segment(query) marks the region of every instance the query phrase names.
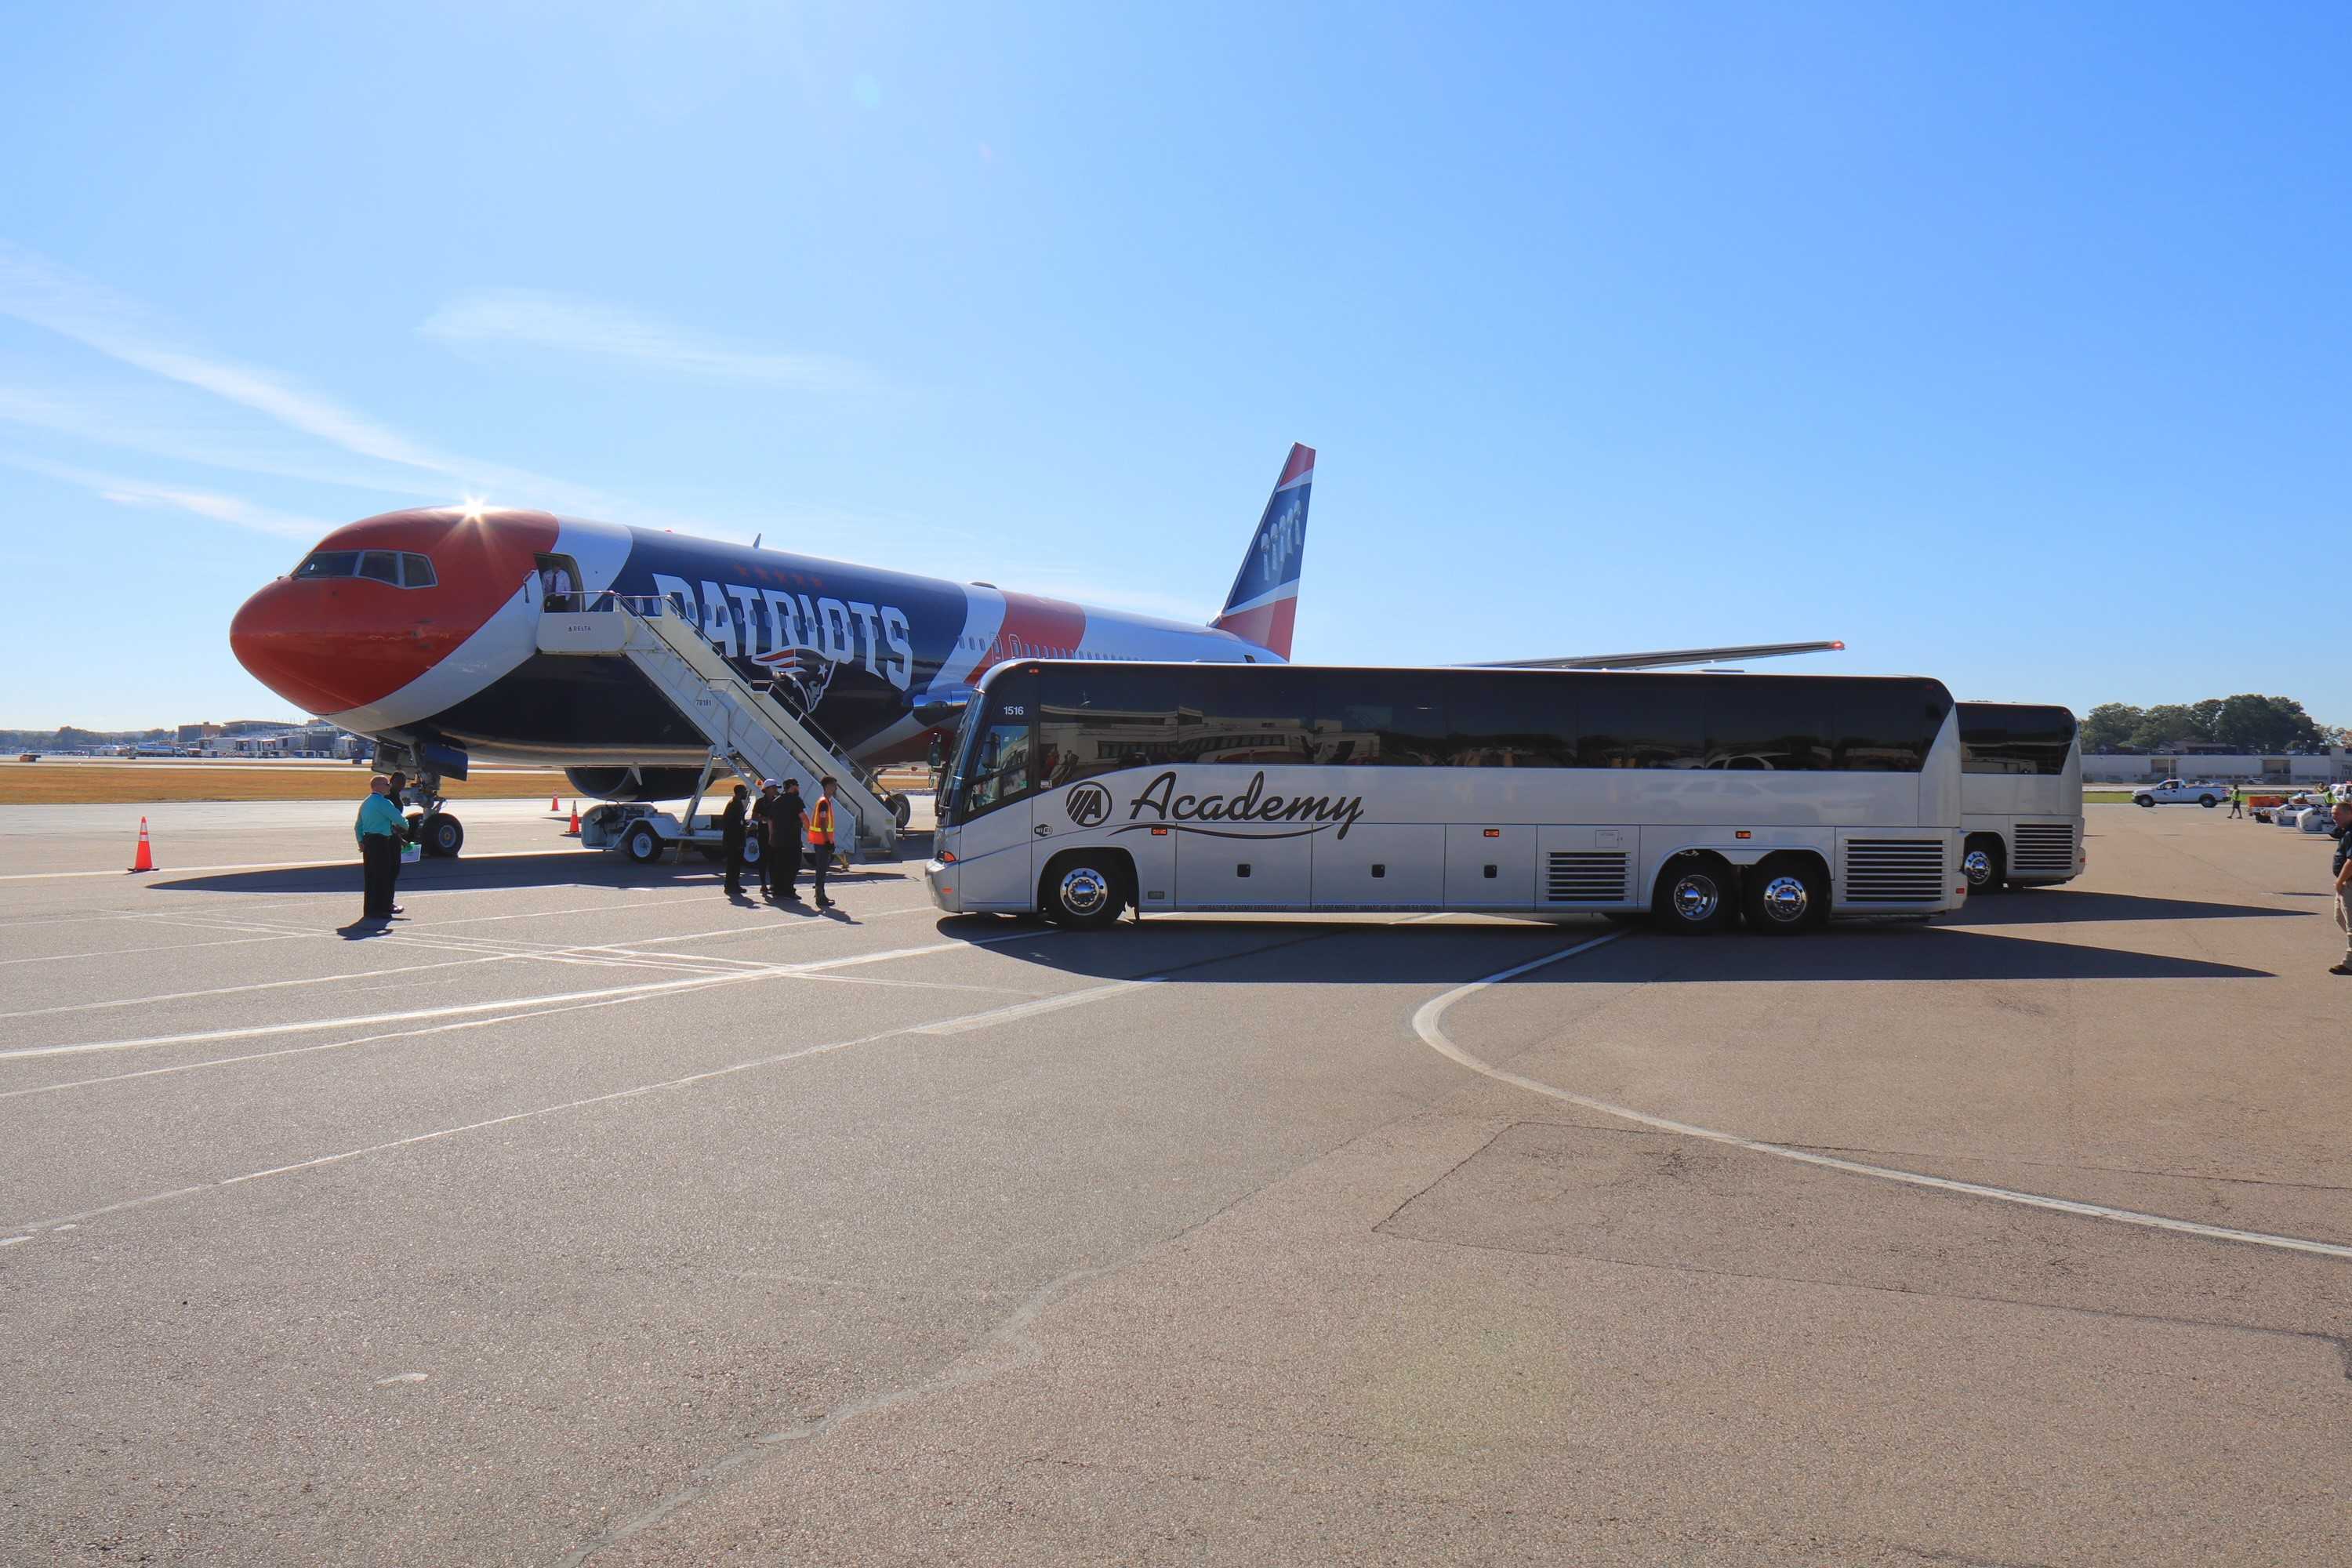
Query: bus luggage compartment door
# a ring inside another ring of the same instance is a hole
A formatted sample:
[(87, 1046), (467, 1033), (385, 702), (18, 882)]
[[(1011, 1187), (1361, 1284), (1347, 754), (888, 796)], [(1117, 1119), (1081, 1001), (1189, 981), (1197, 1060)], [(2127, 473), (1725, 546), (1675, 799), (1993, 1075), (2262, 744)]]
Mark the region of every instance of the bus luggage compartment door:
[(1527, 909), (1534, 906), (1537, 828), (1523, 825), (1458, 823), (1446, 826), (1444, 906), (1450, 908)]
[(1180, 833), (1176, 857), (1176, 902), (1186, 910), (1307, 908), (1311, 886), (1312, 855), (1309, 837), (1261, 836), (1232, 837), (1193, 831)]
[(1359, 825), (1349, 829), (1344, 839), (1328, 831), (1313, 837), (1313, 906), (1323, 909), (1373, 908), (1435, 908), (1443, 900), (1445, 828), (1440, 824)]

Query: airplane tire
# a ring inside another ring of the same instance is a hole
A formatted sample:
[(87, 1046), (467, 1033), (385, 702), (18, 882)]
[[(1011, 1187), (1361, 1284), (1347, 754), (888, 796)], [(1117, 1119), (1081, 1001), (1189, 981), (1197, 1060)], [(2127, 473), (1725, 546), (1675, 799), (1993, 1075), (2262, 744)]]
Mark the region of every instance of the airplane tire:
[(897, 831), (903, 833), (907, 830), (911, 818), (911, 803), (905, 795), (894, 792), (886, 797), (885, 803), (892, 815)]
[(435, 813), (426, 816), (420, 825), (419, 838), (425, 855), (435, 858), (455, 858), (459, 854), (465, 837), (462, 823), (454, 816), (445, 813)]

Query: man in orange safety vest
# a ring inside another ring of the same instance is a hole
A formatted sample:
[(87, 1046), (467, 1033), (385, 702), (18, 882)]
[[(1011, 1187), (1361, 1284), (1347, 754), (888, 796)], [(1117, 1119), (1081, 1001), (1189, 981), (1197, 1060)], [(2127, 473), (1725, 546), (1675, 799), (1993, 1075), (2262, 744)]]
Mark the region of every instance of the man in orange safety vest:
[(813, 893), (815, 906), (820, 909), (832, 908), (834, 903), (826, 895), (826, 879), (832, 865), (835, 840), (835, 810), (833, 794), (836, 782), (833, 776), (825, 775), (820, 779), (820, 794), (809, 810), (806, 835), (812, 851)]

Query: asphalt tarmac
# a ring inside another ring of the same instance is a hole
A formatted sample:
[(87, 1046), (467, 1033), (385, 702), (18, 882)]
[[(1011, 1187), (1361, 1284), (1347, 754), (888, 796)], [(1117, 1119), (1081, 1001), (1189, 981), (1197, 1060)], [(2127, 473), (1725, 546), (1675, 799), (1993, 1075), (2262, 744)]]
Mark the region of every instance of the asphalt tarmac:
[(538, 802), (470, 807), (467, 859), (409, 869), (389, 931), (361, 929), (345, 808), (154, 807), (158, 874), (126, 877), (137, 807), (0, 810), (0, 1557), (13, 1563), (1399, 1563), (2144, 1564), (2352, 1560), (2352, 982), (2330, 976), (2325, 842), (2191, 808), (2091, 807), (2090, 873), (2069, 889), (1986, 897), (1938, 924), (1707, 940), (1474, 919), (1159, 919), (1092, 935), (932, 911), (911, 863), (839, 879), (833, 915), (727, 902), (708, 866), (637, 868), (567, 845)]

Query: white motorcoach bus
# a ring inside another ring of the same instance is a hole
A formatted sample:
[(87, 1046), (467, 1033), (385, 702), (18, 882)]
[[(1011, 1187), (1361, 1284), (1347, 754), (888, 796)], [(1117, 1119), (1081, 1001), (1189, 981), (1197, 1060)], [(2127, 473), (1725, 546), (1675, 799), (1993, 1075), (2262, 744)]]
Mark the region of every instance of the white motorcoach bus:
[(1971, 891), (2066, 882), (2081, 873), (2085, 864), (2081, 756), (2076, 719), (2065, 707), (1963, 701), (1958, 705), (1962, 755), (1963, 867)]
[(1960, 906), (1960, 744), (1948, 691), (1927, 679), (1019, 661), (991, 671), (967, 709), (944, 789), (929, 888), (944, 910), (1034, 913), (1076, 927), (1106, 926), (1126, 910), (1463, 910), (1531, 915), (1652, 913), (1667, 929), (1707, 932), (1741, 917), (1761, 931), (1801, 931), (1830, 915), (1928, 915)]

